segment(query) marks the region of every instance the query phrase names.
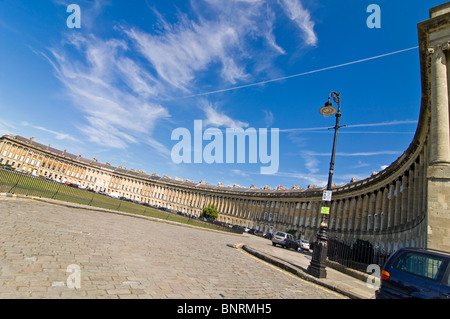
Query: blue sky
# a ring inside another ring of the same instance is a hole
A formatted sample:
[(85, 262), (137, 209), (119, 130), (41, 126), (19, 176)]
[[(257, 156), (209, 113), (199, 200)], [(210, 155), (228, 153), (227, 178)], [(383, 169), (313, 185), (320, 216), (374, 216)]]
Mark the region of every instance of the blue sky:
[[(417, 125), (421, 94), (417, 31), (417, 23), (427, 19), (429, 10), (443, 1), (351, 0), (347, 1), (299, 0), (210, 0), (175, 1), (160, 0), (112, 1), (51, 0), (33, 1), (2, 0), (0, 4), (0, 133), (35, 137), (36, 141), (88, 158), (97, 157), (99, 161), (169, 176), (216, 184), (264, 187), (326, 185), (333, 137), (334, 116), (325, 119), (318, 111), (333, 90), (341, 93), (341, 123), (348, 126), (339, 130), (334, 180), (336, 184), (348, 183), (352, 177), (361, 180), (395, 161), (411, 143)], [(179, 142), (170, 138), (175, 128), (185, 128), (194, 135), (194, 120), (202, 120), (203, 129), (250, 128), (279, 128), (279, 167), (275, 174), (260, 174), (261, 163), (173, 163), (170, 150)], [(81, 28), (67, 28), (67, 5), (78, 4), (81, 10)], [(381, 28), (369, 28), (366, 22), (371, 13), (366, 10), (371, 3), (380, 7)]]

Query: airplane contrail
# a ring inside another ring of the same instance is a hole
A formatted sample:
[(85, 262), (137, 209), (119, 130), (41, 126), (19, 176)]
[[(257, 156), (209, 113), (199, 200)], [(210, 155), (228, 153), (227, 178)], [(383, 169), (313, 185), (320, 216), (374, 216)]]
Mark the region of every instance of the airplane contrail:
[(342, 67), (350, 65), (380, 58), (400, 53), (419, 48), (416, 46), (412, 47), (387, 53), (371, 57), (349, 62), (332, 66), (327, 67), (305, 72), (287, 76), (269, 80), (262, 81), (254, 83), (238, 86), (212, 91), (186, 96), (187, 98), (192, 97), (204, 96), (213, 94), (235, 90), (269, 83), (288, 79), (305, 75), (311, 74), (328, 70)]

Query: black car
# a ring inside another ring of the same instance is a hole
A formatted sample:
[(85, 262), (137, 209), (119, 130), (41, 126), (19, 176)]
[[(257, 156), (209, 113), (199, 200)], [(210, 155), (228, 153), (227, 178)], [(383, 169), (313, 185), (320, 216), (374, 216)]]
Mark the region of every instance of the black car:
[(450, 260), (450, 253), (446, 252), (428, 249), (406, 248), (401, 248), (392, 255), (386, 263), (381, 273), (381, 281), (380, 288), (376, 291), (375, 296), (378, 299), (399, 299), (410, 298), (433, 299), (450, 299), (450, 280), (449, 276), (450, 270), (449, 264)]

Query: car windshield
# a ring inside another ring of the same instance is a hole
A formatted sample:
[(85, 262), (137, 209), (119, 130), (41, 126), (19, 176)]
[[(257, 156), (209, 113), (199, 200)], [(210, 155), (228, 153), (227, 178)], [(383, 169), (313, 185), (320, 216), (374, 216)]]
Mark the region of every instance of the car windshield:
[(275, 234), (276, 236), (285, 237), (285, 233), (281, 232), (278, 232)]

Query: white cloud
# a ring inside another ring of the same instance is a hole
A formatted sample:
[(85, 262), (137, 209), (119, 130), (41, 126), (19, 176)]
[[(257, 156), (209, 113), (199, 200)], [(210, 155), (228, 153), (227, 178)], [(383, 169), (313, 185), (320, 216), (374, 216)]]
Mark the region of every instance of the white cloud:
[[(205, 70), (210, 75), (215, 71), (226, 84), (235, 84), (239, 81), (250, 79), (256, 72), (273, 71), (272, 59), (279, 55), (286, 54), (285, 50), (277, 44), (273, 30), (276, 23), (276, 2), (261, 0), (191, 0), (193, 16), (189, 20), (185, 15), (179, 14), (177, 22), (170, 24), (156, 11), (160, 28), (160, 32), (147, 33), (134, 27), (122, 28), (125, 33), (133, 42), (140, 53), (146, 58), (160, 78), (175, 88), (188, 92), (192, 89), (192, 85), (197, 82)], [(313, 30), (314, 25), (308, 12), (298, 0), (287, 0), (280, 3), (286, 14), (301, 31), (304, 36), (306, 45), (315, 45), (318, 40)], [(251, 45), (256, 42), (260, 46), (262, 42), (265, 48), (257, 52)]]
[(198, 24), (192, 21), (183, 20), (179, 26), (170, 27), (163, 35), (156, 35), (142, 32), (134, 28), (125, 31), (128, 36), (133, 40), (140, 53), (148, 60), (156, 71), (159, 77), (175, 88), (187, 91), (190, 86), (195, 79), (196, 73), (205, 70), (214, 63), (221, 63), (222, 67), (221, 72), (222, 77), (232, 84), (246, 76), (244, 70), (237, 66), (236, 62), (231, 57), (226, 55), (229, 47), (237, 46), (238, 40), (237, 35), (234, 29), (226, 25), (206, 22), (202, 24)]
[(102, 40), (92, 36), (86, 37), (76, 36), (68, 44), (68, 49), (52, 49), (52, 58), (45, 56), (55, 69), (57, 77), (65, 86), (67, 93), (74, 105), (81, 110), (86, 120), (85, 124), (78, 128), (87, 135), (90, 141), (116, 148), (125, 148), (128, 143), (137, 143), (140, 138), (150, 135), (157, 121), (169, 117), (169, 112), (161, 105), (148, 98), (156, 96), (160, 93), (158, 84), (148, 72), (126, 56), (129, 50), (126, 42), (118, 40)]
[(305, 166), (311, 174), (315, 174), (319, 171), (318, 167), (319, 161), (315, 156), (314, 152), (308, 151), (302, 151), (301, 153), (301, 157), (303, 158), (305, 162)]
[(242, 128), (250, 126), (248, 123), (242, 122), (238, 120), (234, 120), (225, 114), (219, 111), (213, 106), (210, 103), (204, 102), (202, 108), (206, 116), (206, 120), (203, 122), (205, 126), (221, 127), (232, 128)]
[(370, 166), (370, 165), (371, 164), (360, 161), (358, 161), (356, 165), (353, 166), (353, 168), (360, 168)]
[(9, 122), (11, 121), (6, 121), (2, 119), (0, 119), (0, 135), (11, 134), (12, 134), (12, 131), (15, 131), (17, 128), (13, 125)]
[(314, 23), (308, 10), (305, 10), (300, 0), (281, 0), (280, 3), (288, 17), (295, 22), (298, 27), (302, 32), (302, 36), (304, 39), (307, 45), (311, 45), (313, 46), (317, 45), (318, 39), (314, 31)]
[[(274, 72), (273, 58), (286, 53), (277, 43), (274, 31), (276, 24), (280, 23), (279, 6), (303, 33), (306, 45), (313, 45), (315, 36), (311, 16), (298, 0), (286, 0), (279, 2), (263, 0), (191, 0), (190, 15), (178, 13), (176, 22), (168, 22), (154, 9), (158, 20), (150, 33), (125, 23), (113, 29), (117, 32), (114, 38), (104, 38), (94, 35), (79, 35), (87, 32), (67, 33), (66, 43), (50, 49), (51, 54), (43, 54), (52, 65), (58, 78), (65, 87), (68, 96), (82, 112), (86, 122), (78, 127), (93, 142), (117, 148), (126, 148), (129, 143), (138, 143), (145, 140), (161, 154), (166, 155), (168, 150), (151, 136), (157, 122), (170, 117), (169, 109), (159, 102), (172, 97), (174, 92), (191, 92), (203, 79), (208, 78), (207, 86), (217, 86), (223, 83), (234, 84), (248, 80), (262, 72)], [(248, 123), (233, 119), (210, 104), (202, 108), (206, 116), (205, 124), (219, 127), (246, 128)], [(83, 15), (92, 12), (87, 19), (92, 25), (104, 6), (96, 0)], [(266, 121), (273, 122), (273, 115), (266, 112)]]
[(55, 138), (59, 140), (68, 140), (79, 143), (83, 143), (83, 142), (76, 138), (68, 134), (54, 131), (41, 126), (36, 126), (31, 124), (27, 122), (20, 122), (25, 126), (29, 126), (36, 129), (55, 135)]
[(273, 125), (274, 121), (274, 116), (272, 112), (270, 111), (265, 110), (263, 111), (265, 115), (264, 122), (267, 128)]
[(237, 169), (233, 169), (230, 171), (236, 175), (238, 175), (244, 177), (248, 177), (249, 175), (249, 174), (241, 170)]

